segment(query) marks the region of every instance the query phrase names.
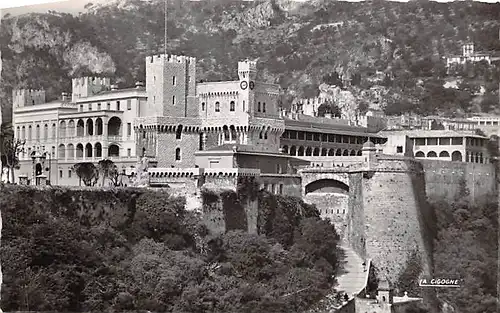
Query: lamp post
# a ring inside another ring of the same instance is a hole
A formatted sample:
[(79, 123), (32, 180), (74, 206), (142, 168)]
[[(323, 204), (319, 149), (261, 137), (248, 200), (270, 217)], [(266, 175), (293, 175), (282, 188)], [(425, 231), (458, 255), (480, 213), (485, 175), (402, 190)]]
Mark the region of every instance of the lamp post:
[(49, 166), (45, 168), (45, 171), (48, 171), (49, 175), (48, 176), (48, 184), (51, 185), (51, 158), (52, 158), (50, 153), (46, 151), (47, 152), (43, 152), (45, 153), (43, 154), (46, 159), (48, 157), (49, 162)]

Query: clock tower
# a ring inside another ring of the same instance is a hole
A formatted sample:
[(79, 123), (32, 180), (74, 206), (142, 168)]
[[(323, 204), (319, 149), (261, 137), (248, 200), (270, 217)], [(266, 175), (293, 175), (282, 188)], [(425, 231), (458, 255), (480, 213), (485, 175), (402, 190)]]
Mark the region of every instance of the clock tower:
[(244, 108), (244, 112), (248, 113), (252, 116), (255, 111), (255, 93), (254, 95), (255, 81), (257, 72), (256, 65), (255, 61), (244, 60), (246, 61), (238, 62), (239, 89), (240, 98), (239, 96), (240, 107)]

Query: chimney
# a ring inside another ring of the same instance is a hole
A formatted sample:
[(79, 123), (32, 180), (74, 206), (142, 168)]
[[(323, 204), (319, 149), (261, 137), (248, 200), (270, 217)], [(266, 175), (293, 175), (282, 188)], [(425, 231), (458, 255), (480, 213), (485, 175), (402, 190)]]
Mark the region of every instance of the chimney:
[(137, 81), (135, 84), (136, 88), (138, 89), (144, 87), (144, 83), (140, 81)]
[(114, 84), (112, 85), (111, 86), (111, 90), (113, 91), (118, 90), (118, 85)]

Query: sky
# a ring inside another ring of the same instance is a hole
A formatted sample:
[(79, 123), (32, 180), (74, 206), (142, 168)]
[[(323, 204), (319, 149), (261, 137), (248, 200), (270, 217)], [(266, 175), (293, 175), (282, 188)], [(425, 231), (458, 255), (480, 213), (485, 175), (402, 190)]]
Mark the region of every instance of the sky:
[[(18, 0), (14, 1), (10, 0), (0, 0), (0, 13), (2, 16), (8, 13), (15, 15), (34, 12), (39, 13), (44, 13), (50, 10), (75, 14), (79, 12), (84, 12), (84, 7), (87, 3), (91, 2), (95, 4), (98, 3), (103, 3), (110, 2), (110, 0), (73, 0), (67, 1), (45, 0)], [(500, 0), (481, 0), (481, 2), (489, 2), (491, 3), (500, 2)], [(447, 2), (447, 0), (437, 0), (440, 2)], [(407, 0), (394, 0), (404, 2)], [(298, 1), (308, 1), (306, 0), (295, 0)], [(361, 1), (359, 0), (349, 0), (352, 1)]]

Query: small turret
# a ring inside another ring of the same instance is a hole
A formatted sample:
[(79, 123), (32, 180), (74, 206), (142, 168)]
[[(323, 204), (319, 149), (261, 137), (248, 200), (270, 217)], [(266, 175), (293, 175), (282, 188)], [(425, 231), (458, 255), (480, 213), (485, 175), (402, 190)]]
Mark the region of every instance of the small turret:
[(44, 90), (22, 89), (14, 89), (12, 95), (13, 107), (15, 108), (42, 104), (46, 102), (45, 92)]

